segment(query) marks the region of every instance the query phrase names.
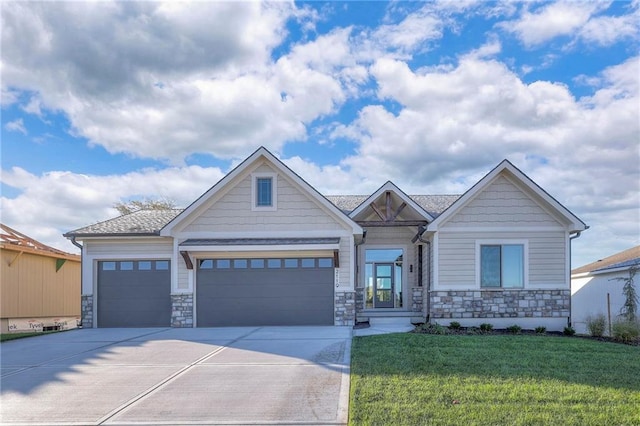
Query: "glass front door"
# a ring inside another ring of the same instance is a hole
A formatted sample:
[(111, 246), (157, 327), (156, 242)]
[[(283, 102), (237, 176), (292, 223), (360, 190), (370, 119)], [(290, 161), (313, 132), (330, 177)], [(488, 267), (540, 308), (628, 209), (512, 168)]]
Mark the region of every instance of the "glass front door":
[(403, 249), (366, 249), (365, 254), (365, 309), (378, 308), (403, 308), (403, 293), (402, 289), (403, 283), (403, 275), (402, 271), (403, 265)]
[(374, 299), (375, 297), (374, 305), (379, 308), (394, 308), (394, 284), (393, 263), (375, 263), (375, 278), (374, 280), (375, 284)]

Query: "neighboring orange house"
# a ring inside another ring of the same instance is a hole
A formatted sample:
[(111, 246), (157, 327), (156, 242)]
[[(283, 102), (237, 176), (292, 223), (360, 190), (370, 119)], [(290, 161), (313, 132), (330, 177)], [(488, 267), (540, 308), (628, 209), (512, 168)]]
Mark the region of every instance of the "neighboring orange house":
[(1, 258), (0, 269), (1, 274), (0, 287), (0, 333), (15, 332), (53, 330), (76, 328), (80, 320), (81, 302), (81, 256), (61, 251), (43, 244), (3, 224), (0, 224), (0, 254)]

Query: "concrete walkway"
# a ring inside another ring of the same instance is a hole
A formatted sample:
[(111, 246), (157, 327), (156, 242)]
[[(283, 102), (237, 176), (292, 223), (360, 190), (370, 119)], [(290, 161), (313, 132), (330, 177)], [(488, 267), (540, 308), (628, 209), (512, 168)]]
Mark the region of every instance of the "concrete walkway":
[(153, 424), (289, 424), (335, 425), (346, 424), (348, 415), (349, 371), (352, 328), (348, 327), (243, 327), (239, 328), (164, 329), (84, 329), (1, 343), (0, 420), (3, 424), (80, 424), (84, 425)]

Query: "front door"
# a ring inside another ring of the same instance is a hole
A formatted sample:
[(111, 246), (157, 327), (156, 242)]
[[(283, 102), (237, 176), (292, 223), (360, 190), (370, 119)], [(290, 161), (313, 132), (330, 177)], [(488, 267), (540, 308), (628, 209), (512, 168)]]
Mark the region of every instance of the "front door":
[(376, 263), (374, 269), (374, 281), (375, 285), (374, 296), (375, 299), (374, 306), (378, 308), (394, 308), (394, 276), (393, 272), (394, 268), (394, 263)]

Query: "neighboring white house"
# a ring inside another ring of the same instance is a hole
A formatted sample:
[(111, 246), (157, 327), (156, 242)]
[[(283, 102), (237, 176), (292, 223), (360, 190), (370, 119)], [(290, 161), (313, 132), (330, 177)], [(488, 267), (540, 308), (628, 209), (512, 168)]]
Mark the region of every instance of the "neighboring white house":
[(570, 282), (569, 259), (571, 237), (589, 227), (505, 159), (463, 195), (408, 195), (389, 181), (371, 195), (324, 196), (264, 148), (260, 148), (184, 210), (140, 211), (65, 233), (74, 243), (83, 242), (83, 323), (85, 327), (162, 326), (185, 327), (258, 325), (353, 325), (357, 321), (393, 317), (415, 322), (434, 321), (445, 323), (456, 320), (467, 326), (488, 322), (499, 328), (517, 323), (526, 329), (544, 325), (550, 330), (560, 330), (570, 322)]
[[(612, 322), (618, 317), (625, 300), (622, 290), (625, 283), (618, 278), (628, 278), (631, 266), (640, 267), (640, 245), (572, 270), (571, 281), (572, 299), (571, 297), (573, 325), (577, 333), (588, 334), (586, 323), (588, 317), (602, 314), (608, 317), (610, 310)], [(638, 279), (640, 275), (636, 275), (636, 289), (639, 289)], [(607, 295), (609, 295), (610, 306), (608, 306)]]

